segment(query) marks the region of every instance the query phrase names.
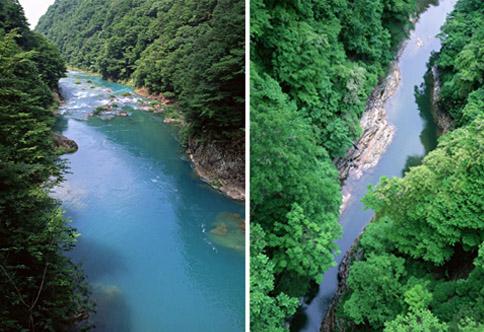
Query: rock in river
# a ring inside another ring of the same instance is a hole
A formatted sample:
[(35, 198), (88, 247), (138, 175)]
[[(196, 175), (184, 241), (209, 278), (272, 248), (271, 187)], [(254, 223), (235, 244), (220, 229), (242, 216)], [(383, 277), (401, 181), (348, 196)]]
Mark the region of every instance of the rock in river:
[(54, 143), (57, 150), (60, 154), (73, 153), (77, 151), (78, 150), (78, 146), (76, 142), (58, 133), (54, 133)]

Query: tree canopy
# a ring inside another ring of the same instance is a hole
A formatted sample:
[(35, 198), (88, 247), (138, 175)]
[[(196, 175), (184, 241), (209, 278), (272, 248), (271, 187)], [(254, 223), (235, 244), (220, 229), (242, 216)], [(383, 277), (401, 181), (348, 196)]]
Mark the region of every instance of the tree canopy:
[(123, 0), (116, 1), (92, 0), (57, 0), (39, 22), (37, 28), (57, 45), (70, 65), (101, 73), (106, 79), (130, 81), (137, 87), (145, 87), (155, 94), (161, 93), (168, 98), (176, 98), (191, 127), (193, 135), (220, 140), (236, 140), (244, 135), (245, 76), (244, 61), (244, 1), (220, 0), (187, 1)]
[(360, 134), (359, 120), (372, 90), (385, 73), (388, 65), (393, 58), (409, 24), (409, 16), (416, 11), (415, 0), (289, 2), (266, 0), (253, 0), (251, 6), (251, 236), (264, 244), (251, 251), (251, 331), (282, 331), (286, 329), (286, 322), (295, 311), (295, 304), (307, 291), (310, 283), (319, 283), (323, 274), (333, 263), (337, 248), (334, 242), (341, 232), (338, 220), (341, 197), (338, 173), (332, 161), (345, 153)]
[(44, 37), (29, 30), (21, 7), (16, 0), (0, 0), (0, 237), (0, 287), (2, 294), (0, 301), (0, 331), (57, 331), (64, 330), (87, 317), (91, 307), (87, 297), (87, 290), (80, 269), (63, 255), (73, 246), (76, 236), (75, 230), (68, 225), (57, 202), (48, 195), (50, 188), (61, 179), (65, 167), (58, 159), (53, 142), (52, 129), (54, 122), (53, 109), (56, 105), (51, 90), (66, 70), (57, 50)]

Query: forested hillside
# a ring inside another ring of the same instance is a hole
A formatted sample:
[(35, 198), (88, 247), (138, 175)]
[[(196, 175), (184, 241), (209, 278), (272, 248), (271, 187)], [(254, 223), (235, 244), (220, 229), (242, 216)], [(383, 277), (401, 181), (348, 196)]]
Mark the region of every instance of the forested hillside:
[(37, 28), (57, 45), (70, 65), (101, 73), (105, 79), (132, 81), (136, 87), (147, 87), (151, 93), (161, 93), (168, 98), (174, 97), (183, 111), (191, 127), (191, 134), (206, 139), (229, 140), (240, 140), (244, 133), (244, 1), (221, 0), (185, 1), (161, 0), (119, 0), (115, 1), (93, 0), (57, 0), (40, 20)]
[(323, 272), (331, 266), (337, 249), (334, 242), (341, 232), (338, 221), (341, 198), (339, 178), (333, 160), (344, 155), (361, 133), (359, 121), (371, 91), (385, 74), (410, 24), (410, 16), (417, 12), (415, 0), (389, 0), (290, 2), (256, 0), (251, 2), (251, 188), (251, 326), (253, 331), (285, 331), (286, 321), (296, 310), (299, 298), (307, 292), (310, 281), (319, 282)]
[(48, 190), (60, 180), (65, 167), (58, 161), (53, 139), (54, 109), (57, 105), (53, 97), (52, 90), (56, 89), (58, 79), (64, 74), (65, 68), (57, 49), (42, 36), (29, 30), (23, 11), (17, 0), (0, 0), (0, 237), (0, 331), (61, 331), (86, 318), (90, 309), (82, 274), (77, 267), (64, 256), (65, 251), (72, 247), (76, 236), (75, 230), (68, 226), (57, 201), (49, 197)]
[(484, 29), (484, 9), (480, 0), (459, 0), (454, 11), (443, 28), (441, 36), (443, 49), (432, 59), (440, 74), (441, 86), (438, 106), (453, 117), (457, 129), (440, 137), (437, 148), (426, 156), (421, 165), (413, 168), (402, 178), (384, 179), (365, 196), (365, 204), (376, 211), (375, 219), (366, 229), (359, 243), (364, 257), (351, 265), (348, 281), (349, 289), (339, 309), (339, 316), (353, 325), (351, 330), (372, 331), (484, 331), (484, 295), (482, 289), (484, 277), (484, 197), (484, 95), (483, 91), (484, 69)]

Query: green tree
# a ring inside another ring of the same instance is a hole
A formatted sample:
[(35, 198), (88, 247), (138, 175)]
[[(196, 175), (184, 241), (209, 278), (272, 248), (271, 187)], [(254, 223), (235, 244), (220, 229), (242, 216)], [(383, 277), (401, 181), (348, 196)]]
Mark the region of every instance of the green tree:
[[(261, 226), (265, 234), (266, 245), (262, 250), (274, 276), (274, 288), (268, 295), (275, 301), (280, 296), (302, 297), (307, 291), (310, 282), (320, 282), (324, 271), (330, 267), (337, 250), (334, 241), (340, 234), (338, 219), (341, 198), (338, 174), (332, 161), (336, 157), (343, 156), (361, 132), (359, 120), (371, 91), (383, 75), (388, 64), (395, 54), (395, 46), (403, 39), (409, 26), (408, 18), (415, 10), (415, 0), (365, 1), (335, 1), (297, 2), (258, 0), (251, 2), (251, 211), (252, 228)], [(269, 325), (284, 329), (284, 315), (273, 315), (274, 319)], [(252, 288), (267, 281), (255, 272), (250, 274)], [(252, 325), (252, 331), (264, 331), (268, 328), (263, 325)], [(251, 300), (251, 308), (259, 305), (257, 300)], [(380, 245), (383, 252), (387, 249)]]
[[(310, 279), (319, 280), (323, 270), (329, 266), (336, 249), (333, 241), (340, 232), (337, 216), (340, 202), (339, 186), (336, 172), (324, 150), (317, 146), (311, 128), (304, 119), (300, 118), (295, 110), (294, 104), (289, 103), (276, 82), (265, 74), (259, 75), (254, 68), (252, 75), (252, 107), (257, 107), (258, 112), (252, 114), (251, 125), (251, 154), (252, 222), (261, 225), (268, 234), (268, 246), (272, 248), (270, 258), (275, 258), (277, 289), (293, 296), (302, 296)], [(309, 258), (304, 255), (315, 249), (321, 256)], [(296, 202), (299, 207), (290, 212)], [(303, 247), (299, 248), (296, 243), (300, 243)], [(298, 224), (306, 221), (304, 226)], [(290, 265), (292, 269), (284, 269)], [(295, 278), (300, 282), (293, 282)]]
[(50, 188), (61, 180), (65, 166), (58, 160), (53, 142), (52, 129), (54, 122), (52, 109), (55, 105), (51, 89), (62, 75), (64, 66), (58, 52), (42, 37), (29, 31), (21, 7), (17, 1), (3, 0), (0, 4), (0, 120), (0, 207), (0, 287), (2, 294), (0, 301), (0, 331), (59, 331), (66, 330), (73, 326), (88, 327), (83, 321), (88, 317), (92, 307), (88, 299), (88, 292), (82, 271), (63, 255), (74, 245), (76, 233), (67, 223), (57, 202), (48, 195)]
[(397, 316), (404, 306), (403, 295), (405, 290), (404, 286), (407, 273), (405, 269), (405, 259), (390, 255), (371, 255), (364, 261), (358, 261), (352, 264), (348, 280), (348, 286), (352, 291), (350, 297), (344, 302), (344, 313), (357, 324), (362, 324), (366, 322), (377, 329), (381, 329), (385, 321), (392, 320)]
[(275, 298), (270, 294), (274, 289), (274, 265), (264, 253), (266, 245), (264, 232), (260, 226), (256, 224), (251, 228), (251, 253), (250, 262), (251, 266), (250, 299), (251, 303), (250, 310), (250, 314), (251, 330), (256, 331), (281, 332), (285, 330), (284, 321), (296, 311), (298, 302), (297, 298), (292, 298), (283, 293), (278, 294)]
[(384, 332), (443, 332), (448, 331), (447, 324), (440, 322), (438, 318), (434, 316), (430, 310), (426, 309), (416, 309), (410, 311), (405, 315), (398, 315), (397, 318), (385, 324)]
[(333, 264), (333, 257), (331, 252), (333, 237), (331, 233), (325, 232), (323, 227), (317, 223), (307, 219), (302, 208), (295, 202), (287, 216), (287, 219), (282, 222), (276, 221), (274, 224), (274, 232), (269, 236), (268, 245), (271, 249), (274, 264), (276, 272), (281, 273), (285, 271), (291, 271), (297, 274), (309, 277), (319, 283), (322, 276), (320, 271), (328, 269)]

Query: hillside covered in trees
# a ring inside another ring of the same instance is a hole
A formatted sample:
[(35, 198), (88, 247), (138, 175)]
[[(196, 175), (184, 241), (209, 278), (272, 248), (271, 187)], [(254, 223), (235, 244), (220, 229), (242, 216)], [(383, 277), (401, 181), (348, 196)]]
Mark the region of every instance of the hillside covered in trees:
[(57, 0), (39, 22), (37, 30), (44, 34), (58, 46), (69, 65), (101, 73), (105, 79), (130, 81), (137, 87), (147, 87), (152, 94), (162, 93), (164, 97), (176, 99), (190, 125), (191, 134), (205, 139), (228, 140), (239, 140), (242, 146), (244, 133), (244, 1), (214, 0), (195, 1), (151, 0), (123, 0), (115, 1), (93, 0)]
[(311, 282), (319, 283), (323, 272), (331, 266), (337, 249), (334, 242), (341, 232), (338, 220), (341, 200), (340, 181), (334, 162), (335, 158), (343, 156), (361, 134), (359, 121), (371, 92), (385, 73), (410, 25), (410, 17), (419, 11), (415, 0), (388, 0), (293, 2), (254, 0), (251, 4), (251, 270), (251, 327), (253, 331), (285, 331), (287, 319), (296, 311), (300, 298), (306, 293)]
[(376, 212), (376, 219), (365, 229), (359, 245), (364, 257), (352, 263), (348, 279), (348, 290), (339, 308), (339, 319), (352, 327), (348, 330), (375, 331), (484, 331), (484, 295), (482, 286), (484, 278), (484, 200), (484, 161), (483, 157), (484, 141), (484, 55), (482, 49), (484, 42), (484, 9), (480, 0), (459, 0), (454, 11), (444, 26), (441, 34), (442, 50), (431, 58), (439, 73), (441, 86), (438, 102), (440, 109), (452, 116), (456, 129), (442, 136), (436, 149), (428, 154), (421, 165), (410, 169), (403, 178), (385, 178), (365, 196), (365, 204)]
[(75, 230), (68, 226), (57, 201), (49, 197), (48, 191), (61, 180), (65, 166), (58, 160), (52, 130), (54, 123), (53, 111), (57, 105), (52, 92), (56, 89), (58, 80), (65, 72), (64, 64), (57, 49), (41, 35), (30, 31), (22, 9), (17, 0), (0, 0), (0, 237), (0, 287), (2, 294), (0, 301), (0, 331), (61, 331), (86, 318), (91, 309), (81, 271), (63, 254), (73, 246), (76, 236)]

